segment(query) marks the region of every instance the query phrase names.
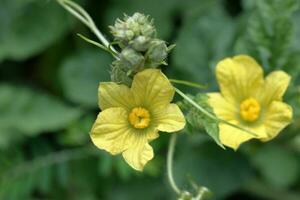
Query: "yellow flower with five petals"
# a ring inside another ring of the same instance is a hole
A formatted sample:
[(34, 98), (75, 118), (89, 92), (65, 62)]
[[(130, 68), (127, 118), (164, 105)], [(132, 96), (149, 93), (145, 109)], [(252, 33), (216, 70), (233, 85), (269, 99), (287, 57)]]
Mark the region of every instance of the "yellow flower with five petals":
[(185, 118), (178, 106), (169, 102), (172, 101), (175, 91), (173, 87), (165, 75), (159, 69), (147, 69), (138, 73), (134, 77), (131, 88), (124, 85), (111, 82), (100, 83), (99, 90), (99, 106), (101, 110), (92, 128), (90, 136), (93, 142), (98, 148), (103, 149), (114, 155), (122, 153), (125, 160), (130, 166), (137, 170), (141, 171), (147, 162), (153, 158), (153, 149), (148, 143), (158, 137), (158, 131), (173, 132), (183, 129), (185, 125)]
[(216, 69), (216, 74), (221, 92), (208, 94), (209, 97), (208, 102), (218, 117), (231, 123), (240, 126), (257, 134), (256, 136), (250, 134), (222, 123), (219, 124), (219, 135), (221, 143), (231, 148), (236, 149), (244, 142), (254, 138), (264, 141), (269, 141), (278, 135), (280, 131), (288, 125), (292, 120), (292, 108), (288, 105), (282, 102), (282, 98), (290, 82), (290, 76), (282, 71), (275, 71), (271, 73), (264, 79), (263, 75), (263, 71), (260, 65), (251, 57), (244, 55), (240, 55), (232, 58), (226, 58), (218, 63)]

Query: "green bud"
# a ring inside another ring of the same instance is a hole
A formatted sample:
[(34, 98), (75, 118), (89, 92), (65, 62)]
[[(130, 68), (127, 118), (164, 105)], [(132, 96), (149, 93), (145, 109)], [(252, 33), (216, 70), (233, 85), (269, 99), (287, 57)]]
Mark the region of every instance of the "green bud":
[(147, 37), (154, 37), (156, 32), (156, 28), (155, 30), (153, 26), (154, 25), (146, 24), (142, 26), (141, 29), (141, 35), (143, 35)]
[(136, 36), (140, 34), (140, 25), (132, 18), (130, 18), (125, 22), (129, 30), (133, 32), (134, 34), (134, 36)]
[(150, 38), (148, 37), (143, 36), (139, 36), (137, 37), (129, 43), (134, 50), (142, 52), (146, 51), (149, 47), (150, 43)]
[(132, 19), (137, 22), (137, 23), (142, 25), (148, 23), (148, 17), (143, 14), (137, 12), (133, 14)]
[(155, 32), (156, 32), (155, 28), (153, 25), (153, 20), (149, 20), (149, 17), (144, 15), (140, 13), (136, 13), (132, 16), (125, 16), (123, 20), (117, 19), (114, 26), (110, 26), (111, 32), (115, 38), (115, 40), (121, 43), (121, 48), (125, 46), (132, 40), (140, 36), (143, 36), (152, 38), (155, 36)]
[(120, 62), (132, 71), (137, 71), (143, 66), (144, 62), (144, 58), (142, 54), (138, 52), (131, 48), (126, 48), (122, 50), (120, 57)]
[(146, 54), (147, 60), (150, 64), (159, 64), (163, 63), (166, 58), (167, 58), (168, 54), (168, 48), (165, 42), (165, 41), (157, 39), (152, 41), (148, 50)]
[(132, 78), (128, 76), (127, 71), (128, 70), (121, 65), (123, 64), (119, 61), (114, 61), (112, 65), (111, 78), (112, 81), (117, 83), (121, 83), (126, 85), (130, 87), (132, 82)]
[(127, 41), (131, 40), (134, 36), (134, 32), (132, 30), (128, 29), (127, 24), (126, 24), (122, 21), (119, 19), (117, 19), (115, 23), (115, 26), (109, 26), (110, 30), (111, 28), (111, 33), (114, 35), (115, 39), (116, 40)]
[(130, 30), (126, 30), (125, 35), (126, 39), (129, 40), (133, 39), (134, 37), (134, 32)]
[(140, 13), (135, 13), (131, 16), (124, 15), (123, 20), (117, 19), (114, 26), (110, 26), (111, 32), (114, 37), (114, 41), (116, 41), (121, 49), (121, 53), (119, 53), (118, 58), (113, 64), (112, 67), (111, 77), (113, 81), (123, 83), (129, 85), (131, 84), (133, 76), (138, 72), (146, 68), (155, 68), (161, 65), (168, 65), (165, 61), (167, 57), (169, 52), (174, 46), (168, 47), (165, 41), (156, 38), (156, 30), (153, 24), (153, 20), (148, 16), (144, 15)]

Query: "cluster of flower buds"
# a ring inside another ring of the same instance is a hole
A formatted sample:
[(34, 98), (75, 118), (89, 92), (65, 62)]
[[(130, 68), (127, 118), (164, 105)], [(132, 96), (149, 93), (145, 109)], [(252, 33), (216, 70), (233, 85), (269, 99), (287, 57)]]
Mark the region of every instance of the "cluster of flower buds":
[(111, 32), (114, 37), (114, 42), (118, 44), (121, 50), (119, 57), (112, 65), (112, 72), (111, 76), (113, 81), (118, 82), (124, 83), (130, 85), (133, 76), (138, 72), (146, 68), (155, 68), (161, 65), (166, 65), (166, 59), (170, 51), (174, 46), (172, 45), (168, 47), (165, 41), (156, 38), (156, 30), (153, 24), (153, 19), (150, 19), (150, 17), (136, 12), (133, 16), (129, 16), (125, 15), (123, 20), (117, 19), (114, 26), (110, 26)]

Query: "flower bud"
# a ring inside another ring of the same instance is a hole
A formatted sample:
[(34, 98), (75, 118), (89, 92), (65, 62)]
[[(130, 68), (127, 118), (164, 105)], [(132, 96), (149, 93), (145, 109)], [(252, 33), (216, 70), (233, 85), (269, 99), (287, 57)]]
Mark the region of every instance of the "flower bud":
[(116, 61), (112, 63), (111, 79), (114, 83), (115, 82), (124, 84), (128, 86), (131, 86), (132, 80), (132, 78), (128, 76), (126, 67), (124, 67), (120, 61)]
[(123, 20), (117, 19), (114, 26), (110, 26), (111, 32), (114, 37), (114, 41), (116, 41), (121, 49), (121, 53), (118, 54), (118, 59), (113, 63), (112, 70), (112, 80), (120, 83), (130, 84), (134, 75), (145, 68), (155, 68), (161, 65), (166, 65), (165, 61), (167, 57), (168, 53), (174, 46), (168, 47), (165, 41), (156, 38), (156, 30), (153, 24), (153, 20), (150, 17), (140, 13), (135, 13), (131, 16), (124, 15)]
[(150, 24), (146, 24), (142, 26), (141, 29), (141, 35), (143, 35), (147, 37), (154, 37), (156, 32), (156, 30), (151, 23), (151, 26)]
[(133, 19), (138, 23), (142, 25), (148, 22), (148, 18), (143, 14), (137, 12), (133, 14), (132, 19)]
[(139, 68), (143, 66), (144, 62), (144, 58), (142, 54), (138, 52), (131, 48), (126, 48), (122, 50), (120, 58), (120, 62), (122, 62), (125, 66), (133, 71), (135, 71), (139, 69)]
[(166, 44), (163, 40), (162, 40), (157, 39), (152, 41), (148, 50), (146, 54), (147, 58), (147, 61), (150, 63), (160, 64), (167, 58), (168, 52), (168, 48)]
[(143, 36), (139, 36), (134, 39), (134, 40), (130, 42), (130, 44), (133, 49), (137, 51), (142, 52), (146, 51), (149, 47), (150, 43), (150, 38), (148, 37)]
[(121, 43), (122, 47), (127, 45), (130, 41), (140, 36), (143, 36), (153, 38), (155, 34), (156, 31), (154, 26), (153, 25), (153, 20), (149, 20), (149, 17), (144, 15), (140, 13), (136, 13), (132, 16), (125, 16), (123, 20), (117, 19), (114, 26), (110, 26), (111, 32), (115, 38), (115, 40)]
[(128, 29), (127, 25), (125, 23), (118, 19), (119, 20), (116, 20), (115, 26), (110, 26), (111, 32), (114, 36), (116, 41), (117, 40), (124, 41), (128, 41), (134, 38), (134, 32), (132, 30)]

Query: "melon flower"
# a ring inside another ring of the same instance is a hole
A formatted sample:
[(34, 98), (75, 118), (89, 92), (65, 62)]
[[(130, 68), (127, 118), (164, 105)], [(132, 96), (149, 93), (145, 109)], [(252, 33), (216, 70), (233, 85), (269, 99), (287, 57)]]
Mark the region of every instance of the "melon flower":
[(221, 143), (236, 150), (242, 143), (254, 138), (264, 141), (269, 141), (278, 135), (280, 131), (288, 125), (292, 120), (292, 108), (287, 104), (282, 102), (282, 98), (290, 82), (290, 76), (282, 71), (275, 71), (271, 73), (264, 79), (263, 75), (263, 71), (260, 65), (251, 57), (244, 55), (240, 55), (232, 58), (226, 58), (218, 63), (216, 69), (216, 74), (221, 92), (208, 94), (209, 97), (208, 102), (213, 109), (217, 117), (244, 128), (256, 134), (256, 136), (232, 127), (222, 123), (219, 124), (219, 135)]
[(158, 131), (173, 132), (183, 129), (185, 125), (185, 118), (178, 106), (171, 103), (175, 92), (171, 84), (165, 75), (159, 69), (147, 69), (138, 73), (134, 77), (131, 88), (124, 85), (111, 82), (106, 82), (100, 83), (99, 90), (99, 105), (101, 110), (92, 128), (90, 136), (93, 142), (98, 148), (103, 149), (114, 155), (121, 153), (127, 163), (133, 168), (137, 170), (142, 171), (146, 163), (154, 157), (153, 150), (149, 142), (155, 139), (159, 136)]

